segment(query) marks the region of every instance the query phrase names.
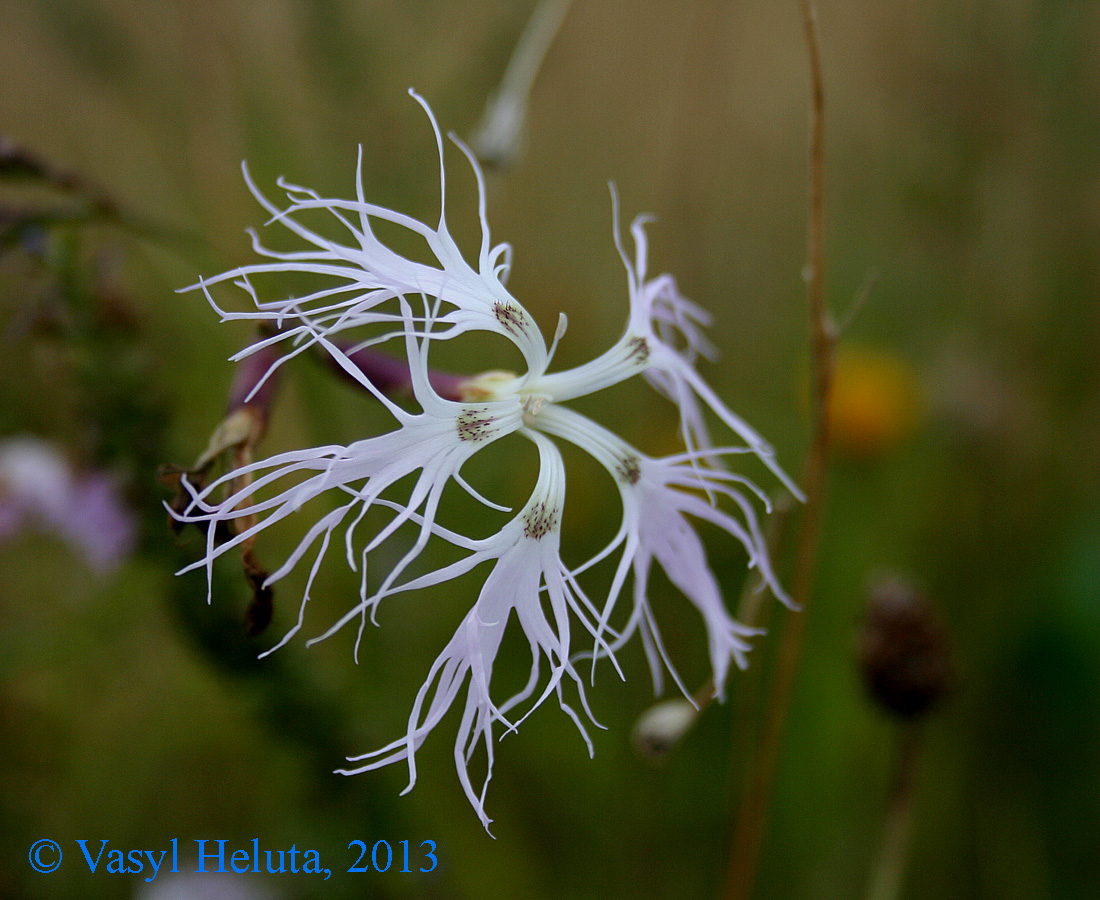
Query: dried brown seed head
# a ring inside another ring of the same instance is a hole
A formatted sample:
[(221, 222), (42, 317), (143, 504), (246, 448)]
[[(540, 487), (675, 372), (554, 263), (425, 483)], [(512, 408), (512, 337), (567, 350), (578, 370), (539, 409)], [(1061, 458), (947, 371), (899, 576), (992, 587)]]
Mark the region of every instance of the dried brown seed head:
[(861, 629), (859, 652), (861, 672), (867, 689), (876, 702), (895, 715), (904, 718), (916, 718), (924, 715), (954, 687), (954, 670), (948, 633), (942, 618), (928, 599), (902, 578), (891, 578), (879, 582), (870, 593)]

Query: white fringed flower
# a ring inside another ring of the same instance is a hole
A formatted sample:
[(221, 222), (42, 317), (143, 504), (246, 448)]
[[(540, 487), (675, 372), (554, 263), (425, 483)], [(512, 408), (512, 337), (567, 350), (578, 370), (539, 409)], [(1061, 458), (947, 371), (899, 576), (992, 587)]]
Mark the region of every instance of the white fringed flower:
[[(623, 251), (614, 192), (615, 241), (627, 269), (629, 304), (625, 333), (606, 353), (572, 370), (546, 372), (566, 325), (562, 316), (549, 350), (532, 317), (505, 287), (511, 248), (490, 243), (483, 178), (475, 159), (458, 140), (477, 177), (482, 238), (476, 269), (464, 260), (446, 227), (442, 138), (429, 107), (414, 94), (427, 113), (437, 140), (444, 200), (436, 227), (364, 201), (360, 178), (355, 201), (332, 200), (281, 182), (291, 205), (281, 210), (247, 182), (272, 217), (308, 243), (308, 250), (281, 254), (253, 243), (269, 259), (196, 284), (213, 303), (209, 287), (230, 279), (249, 293), (255, 308), (221, 315), (272, 322), (280, 330), (239, 356), (287, 340), (286, 358), (317, 346), (389, 409), (395, 429), (351, 444), (294, 451), (238, 469), (194, 494), (181, 519), (208, 525), (205, 556), (189, 567), (210, 570), (215, 559), (332, 488), (346, 495), (345, 502), (316, 520), (268, 584), (283, 578), (316, 546), (297, 621), (277, 647), (302, 628), (314, 577), (334, 534), (342, 530), (348, 564), (362, 573), (360, 600), (315, 640), (322, 640), (357, 619), (361, 640), (366, 619), (385, 598), (443, 583), (491, 562), (476, 601), (428, 673), (413, 706), (404, 737), (350, 761), (362, 763), (348, 775), (405, 760), (414, 786), (416, 751), (464, 690), (466, 699), (455, 745), (456, 765), (464, 790), (485, 826), (484, 793), (492, 773), (494, 724), (510, 731), (553, 693), (592, 747), (580, 719), (562, 693), (571, 682), (591, 720), (575, 661), (607, 658), (640, 631), (658, 693), (665, 667), (680, 682), (664, 650), (649, 600), (649, 573), (655, 561), (701, 616), (706, 627), (716, 695), (722, 697), (731, 662), (743, 668), (753, 631), (731, 618), (691, 519), (707, 521), (738, 542), (775, 596), (789, 602), (771, 568), (753, 503), (769, 508), (764, 493), (723, 464), (733, 454), (754, 453), (794, 494), (799, 494), (762, 438), (728, 408), (696, 371), (697, 359), (715, 354), (703, 332), (710, 316), (679, 294), (670, 275), (647, 279), (646, 218), (633, 222), (634, 258)], [(452, 480), (490, 508), (503, 509), (477, 493), (462, 477), (462, 466), (484, 446), (514, 433), (538, 445), (539, 478), (525, 506), (495, 534), (479, 540), (444, 528), (435, 521), (443, 490)], [(640, 374), (679, 409), (685, 453), (659, 459), (650, 457), (563, 404)], [(567, 475), (554, 438), (569, 441), (590, 454), (613, 475), (621, 498), (622, 523), (611, 543), (587, 559), (564, 563), (559, 552)], [(433, 386), (428, 359), (432, 342), (475, 331), (496, 332), (518, 347), (527, 369), (520, 374), (489, 372), (458, 382), (457, 399), (442, 396)], [(420, 411), (411, 413), (389, 400), (353, 354), (364, 347), (395, 339), (403, 341), (412, 391)], [(530, 681), (515, 697), (495, 698), (492, 691), (492, 665), (513, 615), (531, 645)], [(326, 284), (303, 297), (261, 301), (252, 279), (283, 271), (321, 276)], [(416, 539), (371, 591), (366, 576), (368, 558), (404, 525), (416, 527)], [(435, 264), (406, 260), (374, 235), (372, 219), (398, 226), (424, 239)], [(433, 536), (466, 553), (459, 561), (425, 574), (406, 574)], [(618, 552), (615, 574), (608, 594), (592, 603), (577, 579), (591, 567)], [(328, 210), (352, 238), (340, 244), (304, 226), (295, 216), (312, 209)], [(356, 526), (372, 507), (393, 515), (371, 538), (356, 541)], [(484, 781), (476, 790), (466, 766), (480, 743), (487, 759)], [(617, 601), (632, 577), (634, 598), (622, 624), (614, 625)], [(715, 445), (705, 420), (712, 416), (731, 433), (733, 444)], [(390, 488), (417, 472), (407, 500), (396, 502)], [(239, 524), (239, 533), (218, 545), (218, 523)], [(584, 638), (584, 647), (574, 647), (575, 631)]]
[[(619, 531), (608, 547), (584, 564), (586, 569), (622, 545), (622, 551), (601, 623), (605, 625), (630, 570), (634, 576), (634, 606), (627, 624), (608, 650), (612, 653), (628, 640), (636, 629), (641, 631), (657, 694), (662, 691), (662, 660), (676, 678), (676, 674), (663, 649), (649, 605), (647, 587), (652, 562), (656, 560), (670, 580), (701, 613), (707, 629), (716, 695), (722, 700), (731, 658), (741, 669), (746, 667), (747, 638), (760, 632), (737, 623), (727, 612), (716, 578), (709, 567), (702, 542), (685, 517), (685, 513), (712, 523), (742, 544), (749, 556), (749, 566), (758, 568), (763, 582), (785, 603), (790, 602), (771, 569), (764, 542), (753, 507), (736, 485), (744, 486), (768, 508), (768, 499), (745, 478), (706, 465), (730, 454), (747, 452), (745, 447), (714, 449), (686, 453), (661, 459), (649, 458), (604, 428), (566, 407), (554, 406), (543, 410), (541, 428), (573, 443), (590, 453), (614, 478), (622, 499), (623, 517)], [(719, 507), (709, 498), (726, 497), (742, 516), (740, 520)], [(598, 646), (593, 655), (597, 658), (603, 654)]]
[[(484, 811), (485, 790), (491, 777), (493, 758), (493, 722), (499, 722), (509, 731), (517, 727), (505, 714), (536, 694), (544, 655), (551, 675), (523, 718), (553, 693), (576, 724), (591, 752), (593, 746), (577, 714), (564, 702), (562, 681), (566, 676), (575, 685), (585, 712), (591, 717), (581, 681), (571, 661), (571, 613), (592, 634), (598, 636), (593, 608), (560, 558), (560, 522), (565, 496), (565, 470), (558, 448), (539, 432), (524, 429), (521, 433), (535, 442), (540, 452), (540, 477), (525, 507), (495, 535), (477, 541), (436, 526), (433, 531), (470, 553), (460, 561), (392, 588), (389, 593), (416, 590), (449, 581), (488, 561), (495, 561), (476, 602), (431, 669), (415, 701), (405, 737), (371, 753), (349, 760), (365, 764), (344, 773), (355, 774), (407, 759), (412, 787), (416, 780), (415, 751), (451, 706), (469, 675), (465, 706), (455, 745), (455, 759), (462, 786), (486, 829), (491, 821)], [(513, 613), (529, 642), (532, 660), (529, 680), (523, 690), (497, 706), (489, 691), (494, 660)], [(481, 791), (475, 793), (466, 765), (479, 740), (484, 743), (488, 763)], [(356, 615), (355, 610), (334, 626), (332, 632)]]

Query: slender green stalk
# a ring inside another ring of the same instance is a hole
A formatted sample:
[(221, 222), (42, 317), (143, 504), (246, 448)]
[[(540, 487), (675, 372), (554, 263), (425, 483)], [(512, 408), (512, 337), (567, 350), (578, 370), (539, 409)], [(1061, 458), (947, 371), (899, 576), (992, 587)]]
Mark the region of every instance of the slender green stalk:
[(901, 725), (891, 796), (884, 823), (878, 856), (870, 878), (866, 900), (899, 900), (910, 837), (917, 767), (921, 745), (922, 722), (916, 721)]

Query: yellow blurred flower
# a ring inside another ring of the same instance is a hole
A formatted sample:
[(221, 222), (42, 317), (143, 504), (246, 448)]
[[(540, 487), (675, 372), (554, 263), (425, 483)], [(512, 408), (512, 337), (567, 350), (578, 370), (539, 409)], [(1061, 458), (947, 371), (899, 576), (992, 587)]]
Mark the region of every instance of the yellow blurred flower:
[(899, 446), (913, 431), (919, 414), (919, 392), (916, 374), (908, 363), (888, 351), (869, 348), (842, 348), (837, 354), (832, 394), (829, 410), (829, 421), (835, 447), (840, 454), (864, 460), (875, 459)]

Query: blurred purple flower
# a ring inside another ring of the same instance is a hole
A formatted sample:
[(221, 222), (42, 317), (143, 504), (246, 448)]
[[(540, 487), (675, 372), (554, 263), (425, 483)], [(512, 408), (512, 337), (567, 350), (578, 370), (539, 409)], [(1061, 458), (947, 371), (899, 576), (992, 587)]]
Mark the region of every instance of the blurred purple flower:
[(59, 535), (79, 551), (91, 569), (104, 575), (116, 568), (133, 550), (136, 529), (132, 512), (126, 507), (110, 477), (102, 471), (76, 472), (60, 450), (51, 443), (28, 436), (17, 436), (0, 441), (0, 541), (11, 538), (22, 529), (33, 528)]
[(155, 884), (143, 885), (135, 892), (135, 900), (275, 900), (280, 896), (256, 880), (233, 872), (222, 872), (207, 870), (202, 872), (163, 876)]

